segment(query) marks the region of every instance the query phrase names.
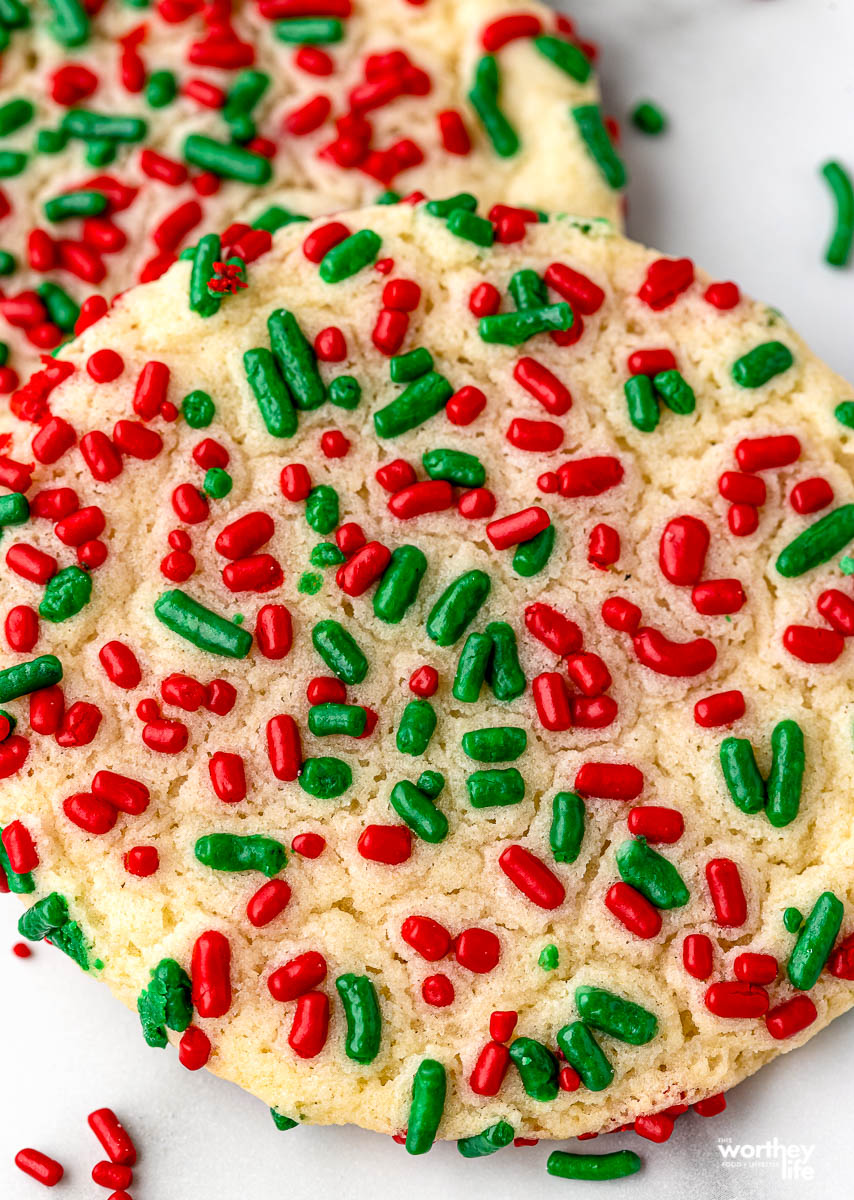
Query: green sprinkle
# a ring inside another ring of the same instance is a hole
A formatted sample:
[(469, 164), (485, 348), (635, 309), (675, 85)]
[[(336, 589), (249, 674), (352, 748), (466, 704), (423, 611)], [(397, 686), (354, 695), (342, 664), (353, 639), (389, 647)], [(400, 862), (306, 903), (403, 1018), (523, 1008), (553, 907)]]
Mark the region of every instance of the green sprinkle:
[(841, 401), (835, 408), (834, 413), (836, 418), (840, 423), (848, 428), (854, 428), (854, 401)]
[(524, 268), (514, 273), (509, 282), (508, 290), (518, 311), (519, 310), (541, 307), (547, 305), (548, 299), (547, 289), (540, 275), (532, 269)]
[(30, 16), (27, 6), (20, 0), (0, 0), (0, 23), (9, 29), (27, 28), (30, 24)]
[(494, 228), (491, 221), (462, 209), (458, 208), (453, 211), (447, 221), (447, 228), (453, 235), (482, 247), (490, 247), (494, 241)]
[(516, 768), (497, 769), (493, 768), (474, 772), (468, 776), (467, 787), (470, 804), (475, 808), (503, 807), (518, 804), (524, 799), (525, 789), (524, 779)]
[(90, 139), (87, 143), (85, 151), (86, 162), (92, 167), (102, 167), (110, 164), (115, 161), (118, 152), (116, 141), (109, 139)]
[(221, 298), (217, 295), (212, 295), (208, 289), (208, 284), (214, 273), (214, 262), (219, 261), (221, 256), (221, 247), (220, 238), (214, 233), (202, 237), (198, 242), (192, 263), (189, 286), (189, 308), (203, 318), (207, 318), (217, 313), (221, 304)]
[(755, 389), (767, 383), (773, 378), (789, 369), (794, 364), (794, 358), (790, 348), (778, 341), (771, 341), (757, 346), (736, 361), (732, 368), (732, 376), (736, 383), (744, 388)]
[(445, 377), (432, 371), (411, 382), (400, 395), (388, 405), (374, 413), (373, 419), (377, 435), (384, 438), (392, 438), (417, 427), (444, 409), (446, 403), (453, 393), (453, 389)]
[(650, 101), (641, 101), (634, 109), (631, 114), (632, 123), (641, 132), (653, 136), (657, 136), (663, 133), (667, 128), (668, 122), (664, 113), (657, 105)]
[(63, 116), (60, 127), (62, 131), (72, 137), (88, 141), (128, 142), (133, 143), (141, 141), (146, 137), (148, 127), (145, 120), (133, 116), (104, 114), (82, 109), (69, 109)]
[(492, 55), (484, 55), (476, 65), (474, 82), (468, 97), (496, 154), (505, 158), (514, 156), (519, 149), (519, 139), (515, 130), (499, 106), (500, 77), (497, 61)]
[(800, 932), (787, 964), (787, 975), (793, 987), (806, 992), (815, 985), (831, 952), (842, 923), (844, 908), (842, 903), (831, 891), (821, 893)]
[(400, 622), (417, 597), (421, 581), (427, 569), (427, 561), (422, 551), (413, 545), (402, 545), (393, 551), (389, 565), (384, 573), (373, 599), (373, 607), (376, 617), (385, 623), (396, 624)]
[(660, 908), (669, 909), (681, 907), (688, 903), (690, 894), (680, 874), (670, 861), (649, 847), (645, 838), (637, 837), (623, 842), (616, 851), (616, 860), (619, 872), (624, 881), (639, 891), (653, 904)]
[(839, 566), (842, 573), (847, 576), (854, 574), (854, 558), (845, 555), (839, 562)]
[(641, 1169), (642, 1159), (634, 1152), (626, 1149), (599, 1155), (572, 1153), (554, 1150), (548, 1157), (546, 1170), (550, 1175), (561, 1178), (594, 1181), (603, 1181), (623, 1178), (636, 1173)]
[(407, 1125), (406, 1149), (409, 1154), (418, 1155), (428, 1152), (435, 1139), (443, 1115), (447, 1086), (445, 1067), (437, 1061), (428, 1058), (421, 1061), (413, 1078), (412, 1095)]
[(37, 132), (36, 139), (36, 151), (40, 154), (58, 154), (66, 148), (69, 140), (69, 135), (61, 130), (42, 129)]
[(454, 698), (465, 703), (475, 703), (479, 698), (482, 685), (485, 680), (489, 663), (493, 650), (492, 638), (484, 633), (472, 633), (467, 638), (459, 658), (452, 690)]
[(405, 354), (392, 357), (389, 363), (391, 380), (395, 383), (409, 383), (432, 370), (433, 364), (433, 357), (426, 348), (420, 347)]
[(267, 432), (273, 437), (282, 438), (292, 437), (297, 431), (298, 419), (289, 390), (280, 372), (273, 354), (267, 348), (253, 348), (243, 354), (243, 362), (248, 383), (256, 401)]
[(476, 616), (489, 593), (491, 586), (490, 577), (484, 572), (476, 569), (463, 573), (449, 585), (434, 604), (427, 619), (426, 629), (430, 639), (440, 646), (449, 646), (455, 643)]
[(627, 181), (627, 173), (624, 165), (614, 147), (602, 117), (601, 109), (596, 103), (573, 107), (571, 112), (579, 133), (605, 180), (612, 189), (618, 190), (624, 187)]
[(306, 501), (305, 512), (306, 521), (316, 534), (324, 536), (332, 532), (339, 522), (339, 502), (338, 495), (335, 489), (328, 485), (318, 485), (310, 491)]
[(374, 202), (376, 205), (385, 206), (394, 205), (400, 202), (402, 196), (397, 192), (393, 190), (386, 190), (378, 195)]
[(278, 874), (287, 864), (287, 853), (282, 843), (265, 835), (246, 835), (242, 836), (226, 833), (215, 833), (200, 837), (195, 843), (194, 852), (198, 862), (214, 870), (231, 872), (258, 871), (270, 878)]
[(477, 199), (473, 194), (463, 192), (444, 199), (428, 201), (424, 206), (427, 213), (441, 219), (447, 219), (454, 211), (461, 209), (473, 213), (477, 210)]
[(530, 1037), (518, 1037), (509, 1047), (510, 1058), (517, 1067), (523, 1087), (527, 1095), (540, 1102), (551, 1102), (556, 1098), (559, 1090), (558, 1079), (558, 1059), (546, 1046)]
[(679, 415), (687, 415), (694, 411), (696, 406), (696, 399), (694, 391), (677, 370), (673, 369), (656, 374), (653, 379), (653, 386), (663, 402), (675, 413)]
[(204, 171), (209, 171), (220, 177), (234, 180), (255, 186), (262, 186), (268, 183), (272, 176), (272, 167), (267, 159), (242, 147), (223, 143), (201, 134), (193, 133), (186, 138), (183, 149), (183, 155), (186, 162)]
[(791, 933), (797, 933), (801, 928), (804, 922), (804, 918), (802, 912), (794, 906), (790, 906), (785, 909), (783, 915), (783, 923), (786, 930)]
[(272, 233), (290, 224), (295, 223), (307, 222), (309, 218), (303, 215), (294, 213), (278, 205), (271, 205), (260, 213), (252, 222), (252, 227)]
[(0, 527), (13, 526), (25, 523), (29, 519), (30, 511), (29, 504), (26, 497), (23, 493), (17, 493), (13, 492), (0, 496)]
[(188, 425), (193, 429), (204, 428), (210, 425), (215, 415), (215, 405), (209, 394), (202, 390), (198, 389), (187, 394), (183, 399), (181, 405), (181, 411)]
[(67, 900), (59, 893), (53, 892), (36, 902), (23, 913), (18, 921), (18, 932), (28, 940), (39, 941), (52, 935), (65, 925), (69, 918)]
[(733, 802), (741, 811), (749, 815), (760, 811), (766, 804), (766, 787), (757, 765), (752, 745), (747, 739), (730, 737), (721, 742), (719, 754), (725, 784)]
[(89, 19), (79, 0), (47, 0), (53, 14), (53, 19), (49, 25), (49, 30), (53, 37), (65, 47), (70, 48), (84, 45), (89, 39), (90, 28)]
[(270, 1111), (272, 1119), (277, 1130), (282, 1131), (288, 1131), (298, 1126), (298, 1121), (288, 1117), (280, 1113), (275, 1109), (271, 1107)]
[(778, 556), (776, 566), (777, 572), (787, 578), (795, 578), (832, 558), (854, 539), (854, 504), (846, 504), (825, 515), (795, 538)]
[(658, 1021), (654, 1014), (640, 1005), (605, 989), (582, 986), (575, 989), (575, 1001), (579, 1014), (586, 1024), (619, 1040), (637, 1046), (646, 1044), (656, 1036), (658, 1031)]
[[(17, 268), (17, 261), (14, 255), (10, 251), (0, 250), (0, 276), (7, 276), (13, 274)], [(8, 346), (5, 353), (6, 357), (3, 361), (3, 366), (8, 359)], [(41, 288), (45, 285), (42, 285), (37, 289), (41, 295)]]
[[(447, 836), (449, 828), (447, 818), (432, 801), (441, 792), (441, 787), (432, 794), (421, 785), (425, 775), (421, 775), (418, 787), (407, 780), (402, 780), (395, 784), (390, 795), (390, 804), (395, 812), (420, 839), (430, 844), (438, 844)], [(443, 785), (445, 781), (439, 775)]]
[(325, 283), (334, 284), (349, 278), (375, 261), (382, 242), (380, 236), (370, 229), (363, 229), (349, 236), (328, 251), (321, 261), (318, 274)]
[(533, 44), (540, 53), (551, 61), (561, 70), (579, 83), (585, 83), (591, 74), (592, 68), (589, 58), (576, 46), (572, 43), (551, 35), (541, 35), (533, 39)]
[(514, 1140), (514, 1127), (505, 1121), (500, 1121), (483, 1130), (480, 1134), (457, 1140), (457, 1151), (465, 1158), (478, 1158), (490, 1155), (507, 1146)]
[[(31, 873), (18, 873), (13, 870), (9, 861), (7, 851), (0, 840), (0, 868), (5, 876), (9, 891), (14, 894), (24, 895), (33, 893), (35, 889), (35, 884)], [(14, 728), (14, 720), (9, 713), (5, 714), (10, 721), (10, 725)], [(2, 828), (0, 828), (0, 834), (2, 834)]]
[(641, 374), (630, 377), (624, 384), (624, 392), (628, 408), (629, 418), (633, 426), (642, 432), (648, 433), (654, 431), (659, 421), (659, 407), (653, 388), (652, 382), (648, 376)]
[(572, 325), (574, 317), (570, 306), (564, 302), (510, 313), (497, 314), (481, 317), (479, 321), (479, 335), (484, 342), (491, 344), (518, 345), (543, 332), (568, 330)]
[(830, 160), (822, 166), (821, 173), (831, 188), (836, 210), (834, 230), (825, 254), (825, 261), (832, 266), (843, 267), (848, 263), (854, 243), (854, 184), (848, 171), (837, 161)]
[(20, 174), (25, 170), (27, 163), (27, 155), (23, 152), (8, 150), (0, 150), (0, 178), (10, 178), (15, 177)]
[(586, 815), (584, 801), (575, 792), (560, 792), (555, 795), (552, 805), (552, 817), (549, 840), (555, 862), (570, 863), (577, 861), (583, 840)]
[(284, 43), (302, 45), (315, 45), (334, 44), (343, 40), (344, 32), (342, 22), (334, 18), (308, 16), (281, 20), (275, 22), (273, 29), (275, 36)]
[(334, 405), (347, 410), (353, 410), (358, 407), (361, 398), (362, 390), (361, 385), (355, 377), (347, 375), (342, 375), (331, 380), (328, 386), (328, 400)]
[(62, 622), (76, 615), (84, 608), (91, 598), (92, 586), (91, 576), (87, 572), (76, 566), (69, 566), (56, 573), (48, 583), (38, 610), (40, 615), (46, 620), (56, 623)]
[(794, 720), (784, 720), (775, 726), (772, 735), (773, 762), (767, 785), (767, 801), (766, 814), (772, 826), (780, 828), (790, 824), (797, 816), (799, 811), (805, 765), (805, 756), (803, 732)]
[(352, 771), (348, 764), (342, 760), (334, 757), (313, 757), (304, 760), (298, 781), (301, 788), (313, 797), (321, 799), (334, 799), (344, 792), (352, 785)]
[(418, 757), (425, 752), (436, 728), (437, 720), (435, 711), (430, 703), (423, 699), (415, 699), (406, 704), (396, 736), (396, 745), (399, 752)]
[(301, 575), (297, 585), (297, 589), (300, 594), (315, 595), (322, 589), (323, 583), (322, 576), (314, 572), (310, 572), (306, 571)]
[(556, 527), (552, 523), (531, 539), (519, 545), (516, 549), (512, 561), (513, 570), (522, 577), (532, 577), (544, 569), (548, 562), (554, 547), (556, 536)]
[(207, 470), (203, 482), (203, 490), (214, 499), (221, 499), (228, 495), (232, 489), (234, 483), (229, 473), (222, 468), (212, 467)]
[(166, 107), (175, 100), (178, 89), (178, 84), (175, 74), (168, 70), (160, 70), (150, 73), (145, 89), (145, 98), (150, 107), (157, 109)]
[(191, 979), (176, 960), (164, 957), (150, 973), (151, 981), (138, 997), (137, 1007), (145, 1039), (151, 1047), (164, 1048), (167, 1044), (166, 1028), (182, 1033), (189, 1025), (193, 1014)]
[(381, 1015), (376, 990), (373, 983), (367, 976), (349, 973), (337, 977), (335, 986), (341, 1000), (346, 1022), (345, 1052), (348, 1058), (363, 1065), (373, 1062), (379, 1052), (381, 1039)]
[(28, 661), (0, 670), (0, 704), (5, 703), (38, 690), (58, 684), (63, 678), (63, 669), (59, 659), (52, 655), (43, 655)]
[(429, 477), (434, 480), (446, 480), (456, 486), (468, 488), (478, 488), (484, 485), (486, 478), (486, 472), (480, 460), (475, 456), (461, 451), (449, 449), (436, 449), (423, 453), (422, 464)]
[(35, 115), (35, 108), (29, 100), (22, 98), (13, 98), (0, 106), (0, 136), (8, 136), (29, 123)]
[(222, 113), (224, 120), (231, 125), (238, 117), (250, 114), (270, 85), (270, 76), (265, 72), (248, 69), (242, 71), (236, 78), (229, 91)]
[(362, 706), (339, 703), (322, 703), (310, 706), (308, 717), (309, 731), (316, 736), (342, 735), (358, 737), (364, 732), (368, 716)]
[(538, 964), (544, 971), (551, 971), (556, 969), (559, 964), (559, 952), (557, 947), (553, 944), (547, 944), (541, 951), (538, 957)]
[(493, 622), (488, 624), (485, 633), (491, 638), (493, 645), (493, 653), (487, 668), (487, 679), (497, 700), (504, 702), (508, 702), (518, 697), (525, 690), (526, 680), (519, 662), (516, 637), (514, 630), (507, 622)]
[(73, 333), (80, 310), (79, 306), (76, 302), (62, 287), (51, 281), (45, 281), (38, 286), (37, 291), (45, 304), (50, 318), (65, 333)]
[(345, 683), (352, 686), (362, 682), (368, 673), (368, 661), (351, 634), (335, 619), (326, 619), (317, 623), (312, 630), (312, 642), (315, 649), (329, 669)]
[(346, 561), (346, 556), (335, 543), (327, 542), (322, 542), (311, 550), (309, 558), (312, 566), (326, 568), (330, 566), (336, 566)]
[(172, 589), (161, 594), (154, 606), (155, 616), (170, 630), (205, 652), (233, 658), (245, 658), (252, 646), (252, 635), (196, 601), (180, 589)]
[(607, 1088), (613, 1080), (613, 1069), (587, 1025), (581, 1021), (574, 1021), (558, 1031), (556, 1041), (566, 1060), (578, 1073), (585, 1087), (592, 1091), (601, 1091)]
[(445, 785), (445, 779), (441, 772), (433, 770), (425, 770), (419, 777), (416, 785), (418, 789), (432, 799), (435, 799), (442, 791)]
[(527, 744), (527, 732), (522, 728), (510, 726), (494, 726), (467, 732), (462, 737), (462, 747), (465, 754), (475, 761), (491, 763), (513, 761), (525, 751)]
[(272, 313), (267, 322), (272, 350), (282, 375), (292, 395), (295, 408), (304, 411), (313, 410), (321, 405), (326, 398), (326, 389), (318, 371), (315, 352), (303, 333), (293, 313), (280, 308)]

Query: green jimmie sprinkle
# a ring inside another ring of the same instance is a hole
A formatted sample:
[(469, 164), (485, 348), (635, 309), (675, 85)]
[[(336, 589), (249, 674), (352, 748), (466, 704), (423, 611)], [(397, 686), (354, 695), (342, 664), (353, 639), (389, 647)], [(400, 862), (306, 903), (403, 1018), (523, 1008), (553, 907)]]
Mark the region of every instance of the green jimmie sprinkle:
[(446, 647), (454, 644), (477, 615), (488, 595), (491, 587), (490, 577), (482, 570), (474, 569), (459, 576), (447, 587), (434, 604), (428, 616), (426, 627), (429, 638), (440, 646)]
[(587, 1025), (581, 1021), (575, 1021), (563, 1027), (557, 1034), (557, 1043), (567, 1062), (577, 1071), (585, 1087), (592, 1091), (600, 1091), (606, 1089), (612, 1081), (614, 1074), (613, 1069)]
[(622, 1178), (635, 1174), (641, 1169), (642, 1159), (634, 1152), (626, 1149), (599, 1155), (553, 1151), (547, 1161), (547, 1173), (558, 1178), (592, 1181), (604, 1181)]
[(61, 194), (45, 202), (44, 207), (45, 218), (53, 222), (60, 222), (70, 218), (93, 217), (104, 213), (108, 206), (108, 199), (102, 192), (81, 190)]
[(390, 804), (395, 812), (419, 839), (432, 844), (439, 844), (448, 834), (448, 819), (436, 806), (422, 783), (423, 776), (417, 786), (406, 779), (394, 784), (390, 797)]
[(305, 515), (308, 525), (317, 533), (321, 535), (329, 534), (339, 524), (339, 498), (335, 489), (328, 485), (322, 484), (312, 488), (306, 501)]
[(374, 612), (378, 619), (389, 624), (398, 624), (416, 599), (421, 581), (427, 569), (427, 559), (421, 550), (412, 545), (403, 545), (394, 550), (389, 564), (374, 595), (373, 602)]
[(585, 83), (589, 77), (592, 69), (590, 61), (583, 51), (571, 42), (549, 35), (541, 35), (533, 39), (536, 49), (553, 63), (561, 70), (579, 83)]
[(508, 290), (517, 309), (527, 309), (541, 307), (548, 303), (548, 296), (546, 286), (538, 273), (530, 268), (522, 268), (509, 279)]
[(485, 680), (490, 658), (493, 650), (492, 638), (484, 633), (472, 633), (466, 639), (458, 661), (452, 691), (454, 698), (465, 703), (474, 703), (478, 700), (482, 686)]
[(184, 142), (183, 153), (185, 161), (203, 171), (209, 171), (222, 178), (234, 180), (255, 186), (260, 186), (270, 182), (273, 168), (267, 159), (241, 146), (219, 142), (205, 135), (194, 133), (188, 136)]
[(76, 566), (70, 566), (61, 570), (49, 580), (39, 607), (39, 614), (46, 620), (56, 623), (62, 622), (78, 614), (90, 601), (92, 589), (92, 578), (87, 572)]
[(487, 667), (486, 676), (495, 696), (499, 701), (508, 702), (518, 697), (526, 688), (526, 679), (519, 662), (516, 636), (512, 626), (505, 622), (492, 622), (487, 625), (485, 632), (492, 642), (492, 654)]
[(164, 1048), (168, 1042), (166, 1028), (182, 1033), (190, 1025), (193, 1013), (192, 992), (192, 983), (186, 972), (175, 959), (163, 958), (150, 972), (150, 983), (140, 994), (137, 1001), (137, 1008), (146, 1042), (153, 1047)]
[(218, 312), (221, 304), (221, 297), (216, 294), (211, 294), (208, 288), (209, 281), (214, 276), (214, 263), (221, 258), (221, 244), (217, 234), (210, 234), (202, 237), (197, 244), (192, 261), (189, 285), (189, 308), (203, 318), (211, 317)]
[(523, 753), (527, 745), (527, 732), (522, 728), (510, 726), (496, 726), (466, 732), (462, 738), (462, 747), (465, 754), (474, 761), (495, 763), (515, 760)]
[(198, 648), (210, 653), (233, 658), (245, 658), (252, 646), (252, 634), (197, 602), (180, 589), (173, 589), (161, 594), (154, 606), (155, 615), (166, 627)]
[(767, 783), (767, 798), (766, 813), (771, 824), (779, 828), (789, 824), (797, 817), (800, 805), (805, 767), (805, 754), (803, 733), (799, 725), (793, 720), (784, 720), (777, 724), (772, 733), (772, 768)]
[(397, 731), (396, 740), (397, 749), (402, 753), (417, 756), (425, 752), (436, 728), (437, 720), (435, 710), (426, 699), (414, 699), (406, 705)]
[(275, 839), (262, 835), (238, 835), (226, 833), (216, 833), (201, 836), (195, 843), (194, 854), (201, 864), (215, 870), (232, 872), (259, 871), (270, 879), (279, 873), (287, 863), (287, 853), (284, 846)]
[(669, 909), (681, 907), (688, 903), (690, 894), (679, 873), (670, 861), (650, 848), (644, 837), (624, 841), (616, 851), (616, 861), (622, 879), (640, 892), (653, 904), (660, 908)]
[(364, 732), (368, 715), (361, 706), (335, 703), (323, 703), (312, 706), (309, 710), (308, 719), (309, 731), (316, 736), (342, 735), (358, 737)]
[(452, 449), (433, 449), (422, 454), (422, 464), (429, 477), (435, 480), (446, 480), (454, 485), (467, 488), (478, 488), (484, 485), (486, 478), (486, 471), (480, 460), (472, 454)]
[(575, 1001), (579, 1014), (586, 1024), (619, 1040), (634, 1045), (644, 1045), (655, 1037), (658, 1031), (658, 1021), (654, 1014), (640, 1005), (602, 988), (580, 986), (575, 989)]
[(835, 204), (835, 220), (833, 232), (825, 254), (825, 261), (832, 266), (843, 267), (848, 263), (854, 243), (854, 187), (850, 174), (839, 162), (831, 160), (822, 166), (821, 173), (831, 190)]
[(415, 428), (443, 410), (454, 391), (451, 385), (441, 374), (431, 371), (409, 384), (399, 396), (383, 408), (374, 413), (373, 418), (377, 436), (384, 438), (392, 438)]
[(368, 671), (368, 661), (353, 637), (339, 622), (330, 618), (317, 623), (312, 630), (312, 642), (316, 651), (334, 674), (348, 685), (354, 685), (362, 682)]
[(520, 144), (518, 135), (499, 105), (500, 75), (497, 59), (491, 55), (486, 55), (480, 58), (476, 66), (473, 84), (468, 97), (495, 152), (501, 157), (509, 158), (518, 152)]
[(504, 807), (518, 804), (524, 799), (525, 789), (524, 779), (516, 768), (497, 769), (493, 768), (474, 772), (467, 778), (467, 788), (471, 805), (475, 808)]
[(329, 284), (337, 283), (351, 277), (375, 261), (381, 245), (381, 237), (371, 229), (363, 229), (349, 236), (328, 251), (321, 261), (319, 268), (320, 279)]
[(63, 669), (59, 659), (52, 655), (43, 655), (28, 661), (0, 670), (0, 704), (59, 683), (63, 676)]
[(795, 578), (828, 561), (843, 550), (854, 538), (854, 504), (846, 504), (825, 515), (795, 538), (777, 557), (776, 566), (778, 573), (787, 578)]
[(296, 408), (305, 411), (319, 407), (326, 398), (326, 389), (318, 371), (315, 352), (300, 328), (292, 312), (280, 308), (268, 317), (268, 329), (272, 350), (285, 381), (292, 395)]
[(828, 958), (840, 929), (844, 913), (843, 903), (831, 892), (827, 891), (820, 895), (802, 927), (787, 964), (787, 973), (792, 986), (806, 992), (815, 985)]
[(444, 1066), (434, 1059), (426, 1058), (421, 1061), (413, 1078), (412, 1095), (407, 1125), (406, 1151), (414, 1156), (428, 1152), (435, 1139), (443, 1114), (447, 1088), (446, 1072)]
[(794, 364), (794, 358), (790, 349), (780, 341), (771, 341), (757, 346), (736, 361), (732, 368), (732, 376), (736, 383), (745, 388), (754, 389), (762, 386), (778, 375), (789, 369)]
[(751, 814), (758, 812), (766, 805), (766, 787), (757, 765), (752, 745), (747, 739), (728, 737), (721, 744), (719, 754), (724, 781), (733, 803), (744, 813)]
[(69, 109), (63, 116), (60, 127), (62, 131), (70, 136), (87, 141), (127, 142), (132, 143), (143, 140), (147, 132), (147, 123), (142, 119), (130, 116), (104, 114), (82, 109)]
[(89, 19), (85, 9), (79, 0), (48, 0), (49, 6), (53, 14), (53, 18), (48, 27), (51, 34), (60, 44), (68, 48), (72, 48), (84, 45), (89, 40), (90, 28)]
[(570, 328), (573, 322), (573, 314), (569, 305), (564, 302), (512, 312), (481, 317), (479, 321), (479, 335), (484, 342), (492, 344), (519, 345), (538, 334), (551, 331), (564, 331)]
[[(17, 873), (12, 868), (5, 847), (0, 839), (0, 881), (5, 876), (8, 889), (11, 893), (20, 895), (31, 894), (35, 889), (35, 884), (31, 873)], [(2, 827), (0, 827), (0, 834), (2, 834)]]
[(616, 151), (603, 119), (600, 107), (595, 104), (575, 106), (571, 111), (579, 133), (605, 180), (612, 189), (618, 190), (624, 187), (627, 181), (627, 173), (624, 165)]
[(346, 762), (334, 757), (321, 756), (304, 759), (302, 770), (298, 780), (300, 787), (308, 794), (319, 799), (333, 799), (344, 793), (352, 785), (352, 770)]
[(288, 1131), (298, 1126), (298, 1121), (279, 1112), (275, 1108), (271, 1108), (270, 1111), (273, 1122), (277, 1130), (282, 1131)]
[(344, 29), (342, 22), (336, 18), (319, 16), (307, 16), (279, 20), (274, 25), (274, 33), (277, 39), (289, 44), (308, 45), (335, 44), (343, 39)]
[(583, 839), (586, 816), (584, 800), (574, 792), (560, 792), (555, 795), (552, 805), (552, 817), (549, 836), (549, 841), (553, 856), (557, 862), (566, 863), (575, 862), (579, 855)]
[(541, 1102), (551, 1102), (558, 1096), (558, 1059), (548, 1048), (538, 1041), (529, 1037), (520, 1037), (515, 1039), (509, 1048), (510, 1058), (517, 1067), (524, 1090), (532, 1098)]
[(267, 431), (272, 437), (289, 438), (296, 434), (298, 420), (291, 396), (271, 351), (265, 348), (255, 348), (244, 352), (243, 361), (247, 379)]
[(462, 1156), (468, 1158), (476, 1158), (488, 1156), (507, 1146), (514, 1140), (514, 1127), (507, 1122), (502, 1120), (486, 1128), (479, 1134), (464, 1138), (457, 1141), (457, 1149)]
[(392, 357), (389, 362), (390, 376), (393, 383), (406, 384), (428, 373), (433, 368), (433, 357), (425, 347), (418, 347), (404, 354)]
[(364, 1065), (373, 1061), (379, 1052), (381, 1039), (381, 1015), (376, 990), (373, 983), (367, 976), (348, 973), (337, 978), (336, 986), (344, 1011), (347, 1029), (345, 1040), (345, 1052), (350, 1059)]

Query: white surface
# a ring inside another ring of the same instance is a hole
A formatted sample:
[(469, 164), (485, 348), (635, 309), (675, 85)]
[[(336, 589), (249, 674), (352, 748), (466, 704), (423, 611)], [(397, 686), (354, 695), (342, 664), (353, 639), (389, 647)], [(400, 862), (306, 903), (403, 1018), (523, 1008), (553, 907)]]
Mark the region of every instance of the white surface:
[[(721, 278), (731, 278), (784, 311), (823, 357), (854, 380), (854, 274), (825, 267), (821, 258), (830, 227), (831, 205), (816, 168), (830, 155), (854, 165), (854, 6), (843, 0), (579, 0), (571, 6), (583, 33), (602, 42), (604, 82), (609, 110), (623, 118), (637, 99), (649, 96), (662, 104), (673, 120), (667, 137), (646, 139), (625, 125), (624, 151), (633, 171), (630, 228), (634, 236), (669, 252), (690, 255)], [(145, 1047), (135, 1018), (61, 956), (42, 945), (23, 963), (11, 955), (18, 905), (7, 897), (0, 907), (0, 1197), (21, 1200), (48, 1194), (74, 1200), (106, 1194), (88, 1179), (100, 1148), (86, 1126), (86, 1113), (107, 1104), (125, 1118), (140, 1150), (134, 1200), (261, 1200), (339, 1197), (343, 1200), (434, 1200), (442, 1194), (476, 1200), (590, 1194), (587, 1186), (552, 1179), (543, 1170), (550, 1146), (505, 1151), (489, 1160), (466, 1162), (448, 1145), (414, 1161), (390, 1140), (353, 1130), (303, 1129), (280, 1135), (260, 1102), (202, 1072), (192, 1077), (179, 1066), (174, 1051), (155, 1052)], [(761, 1200), (827, 1194), (841, 1199), (851, 1194), (849, 1158), (854, 1018), (849, 1014), (794, 1056), (782, 1058), (730, 1094), (728, 1111), (713, 1121), (684, 1116), (669, 1144), (657, 1148), (628, 1133), (592, 1144), (590, 1150), (632, 1147), (645, 1158), (642, 1175), (592, 1190), (604, 1200)], [(802, 1144), (809, 1149), (812, 1182), (783, 1182), (778, 1162), (724, 1169), (718, 1139), (754, 1146)], [(46, 1194), (12, 1167), (13, 1153), (26, 1144), (54, 1153), (66, 1166), (67, 1178), (56, 1192)]]

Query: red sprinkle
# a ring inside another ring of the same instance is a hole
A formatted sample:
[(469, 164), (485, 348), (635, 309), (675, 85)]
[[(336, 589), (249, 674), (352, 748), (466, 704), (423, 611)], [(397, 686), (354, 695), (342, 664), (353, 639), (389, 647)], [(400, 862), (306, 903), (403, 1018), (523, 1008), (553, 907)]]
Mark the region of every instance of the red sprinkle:
[(511, 845), (506, 848), (499, 857), (499, 866), (511, 882), (530, 900), (540, 908), (551, 910), (560, 906), (566, 897), (565, 888), (557, 877), (544, 862), (521, 845)]
[(707, 882), (714, 907), (717, 923), (722, 926), (737, 927), (743, 925), (747, 917), (747, 905), (738, 868), (732, 860), (724, 858), (717, 858), (708, 862), (705, 870)]
[(704, 934), (690, 934), (683, 939), (682, 952), (683, 964), (687, 973), (697, 980), (705, 980), (711, 975), (713, 968), (713, 945), (710, 938)]
[(696, 702), (694, 708), (694, 721), (703, 728), (714, 728), (730, 724), (744, 716), (745, 710), (745, 702), (743, 694), (740, 690), (733, 690), (706, 697)]

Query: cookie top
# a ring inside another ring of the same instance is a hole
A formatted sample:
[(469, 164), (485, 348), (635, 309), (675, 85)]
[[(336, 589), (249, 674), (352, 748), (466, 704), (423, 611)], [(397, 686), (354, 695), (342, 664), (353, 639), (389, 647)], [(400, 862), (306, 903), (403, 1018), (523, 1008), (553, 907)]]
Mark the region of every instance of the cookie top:
[(409, 1127), (412, 1150), (507, 1122), (520, 1137), (561, 1137), (609, 1127), (720, 1092), (826, 1024), (854, 1000), (848, 932), (852, 897), (851, 685), (844, 638), (852, 632), (850, 437), (833, 412), (850, 392), (773, 310), (602, 228), (562, 218), (526, 222), (523, 240), (489, 245), (492, 225), (462, 199), (374, 208), (281, 231), (236, 292), (201, 293), (210, 247), (122, 299), (42, 376), (40, 425), (18, 423), (2, 463), (4, 657), (0, 701), (16, 727), (0, 746), (0, 818), (11, 883), (30, 905), (21, 930), (59, 943), (138, 1011), (152, 1045), (181, 1040), (182, 1058), (241, 1083), (290, 1121), (347, 1122), (394, 1133)]
[[(22, 378), (73, 330), (79, 305), (94, 292), (110, 298), (135, 282), (155, 279), (202, 233), (235, 225), (229, 238), (247, 249), (290, 220), (371, 203), (386, 190), (442, 196), (470, 186), (487, 203), (521, 204), (619, 220), (624, 172), (602, 125), (595, 77), (569, 21), (541, 5), (499, 0), (375, 0), (239, 0), (232, 4), (166, 0), (154, 6), (118, 3), (86, 5), (70, 0), (58, 11), (45, 0), (26, 6), (9, 0), (8, 11), (32, 9), (30, 25), (8, 30), (0, 97), (0, 242), (5, 300), (0, 306), (10, 365)], [(0, 388), (9, 392), (16, 383), (8, 371), (0, 375)]]

